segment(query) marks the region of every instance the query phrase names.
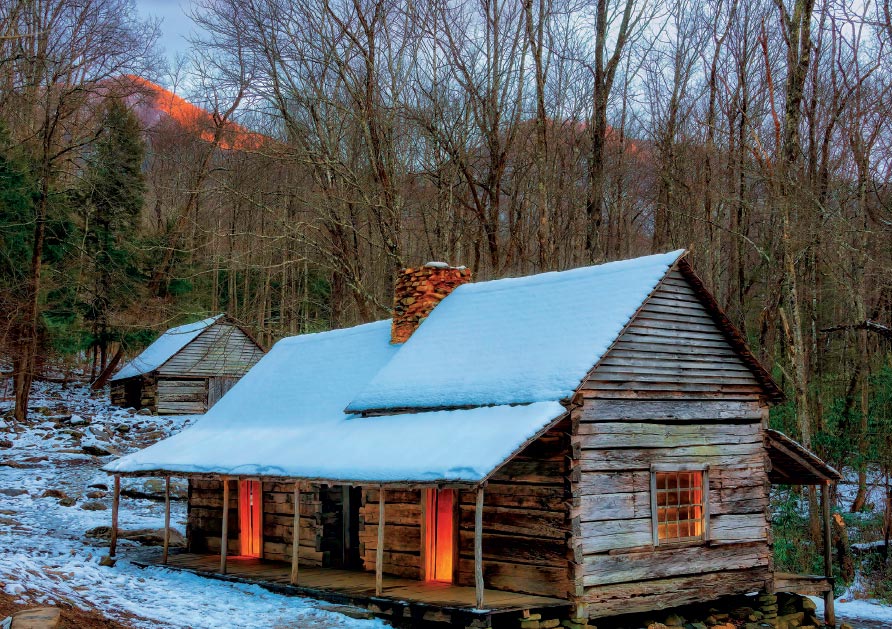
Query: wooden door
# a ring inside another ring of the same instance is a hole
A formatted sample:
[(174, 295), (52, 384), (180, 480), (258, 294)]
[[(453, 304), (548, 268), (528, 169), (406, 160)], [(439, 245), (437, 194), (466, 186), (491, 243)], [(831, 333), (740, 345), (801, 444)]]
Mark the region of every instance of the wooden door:
[(246, 481), (239, 481), (239, 528), (240, 552), (241, 556), (262, 557), (262, 548), (263, 538), (262, 533), (263, 511), (261, 481)]
[(426, 581), (452, 582), (455, 562), (455, 550), (457, 494), (455, 490), (447, 489), (426, 489), (424, 493), (424, 557), (425, 577)]

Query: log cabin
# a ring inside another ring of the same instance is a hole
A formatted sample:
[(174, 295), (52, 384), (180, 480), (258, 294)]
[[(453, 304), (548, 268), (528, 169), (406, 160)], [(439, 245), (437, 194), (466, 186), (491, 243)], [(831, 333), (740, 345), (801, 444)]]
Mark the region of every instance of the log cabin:
[[(590, 619), (660, 609), (750, 592), (805, 591), (833, 595), (828, 576), (779, 575), (773, 570), (768, 491), (772, 482), (829, 485), (840, 476), (807, 449), (768, 427), (768, 409), (784, 395), (693, 271), (683, 250), (567, 271), (473, 283), (467, 269), (435, 263), (403, 271), (396, 282), (392, 320), (283, 339), (196, 425), (155, 445), (106, 465), (118, 488), (121, 476), (183, 477), (189, 482), (187, 550), (151, 560), (208, 575), (260, 582), (271, 588), (367, 606), (392, 617), (447, 621), (457, 626), (490, 627), (510, 616), (572, 619), (580, 627)], [(111, 517), (116, 531), (118, 498)]]
[(221, 314), (203, 320), (169, 329), (138, 355), (116, 372), (110, 381), (110, 396), (112, 404), (139, 409), (145, 408), (156, 414), (202, 414), (215, 404), (263, 355), (264, 350), (247, 331), (227, 316)]

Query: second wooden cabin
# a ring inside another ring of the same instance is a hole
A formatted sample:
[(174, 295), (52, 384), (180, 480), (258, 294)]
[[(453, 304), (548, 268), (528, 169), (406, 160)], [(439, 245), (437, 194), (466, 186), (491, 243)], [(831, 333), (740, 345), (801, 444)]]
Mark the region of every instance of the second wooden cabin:
[(223, 314), (169, 329), (138, 355), (119, 370), (110, 380), (111, 402), (118, 406), (140, 409), (145, 408), (157, 414), (202, 414), (215, 404), (263, 355), (263, 349), (246, 330)]

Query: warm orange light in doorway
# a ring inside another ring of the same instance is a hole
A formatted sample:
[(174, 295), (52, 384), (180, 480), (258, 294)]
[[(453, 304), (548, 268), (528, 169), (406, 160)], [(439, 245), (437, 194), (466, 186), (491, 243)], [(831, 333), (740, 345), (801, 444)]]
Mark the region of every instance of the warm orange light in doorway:
[(244, 556), (262, 557), (262, 487), (259, 481), (243, 481), (239, 481), (239, 524), (240, 554)]
[(455, 525), (454, 520), (456, 501), (456, 491), (449, 489), (440, 490), (428, 489), (424, 491), (425, 507), (425, 575), (427, 581), (435, 581), (452, 582), (453, 576), (454, 540)]

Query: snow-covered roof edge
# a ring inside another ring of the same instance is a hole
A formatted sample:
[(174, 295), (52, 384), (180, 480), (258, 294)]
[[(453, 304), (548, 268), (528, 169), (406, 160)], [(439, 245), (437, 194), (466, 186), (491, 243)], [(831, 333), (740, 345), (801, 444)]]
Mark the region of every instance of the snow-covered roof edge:
[(152, 343), (122, 367), (109, 381), (121, 380), (146, 374), (159, 369), (181, 350), (194, 340), (210, 327), (226, 316), (223, 313), (195, 322), (173, 327), (165, 331)]

